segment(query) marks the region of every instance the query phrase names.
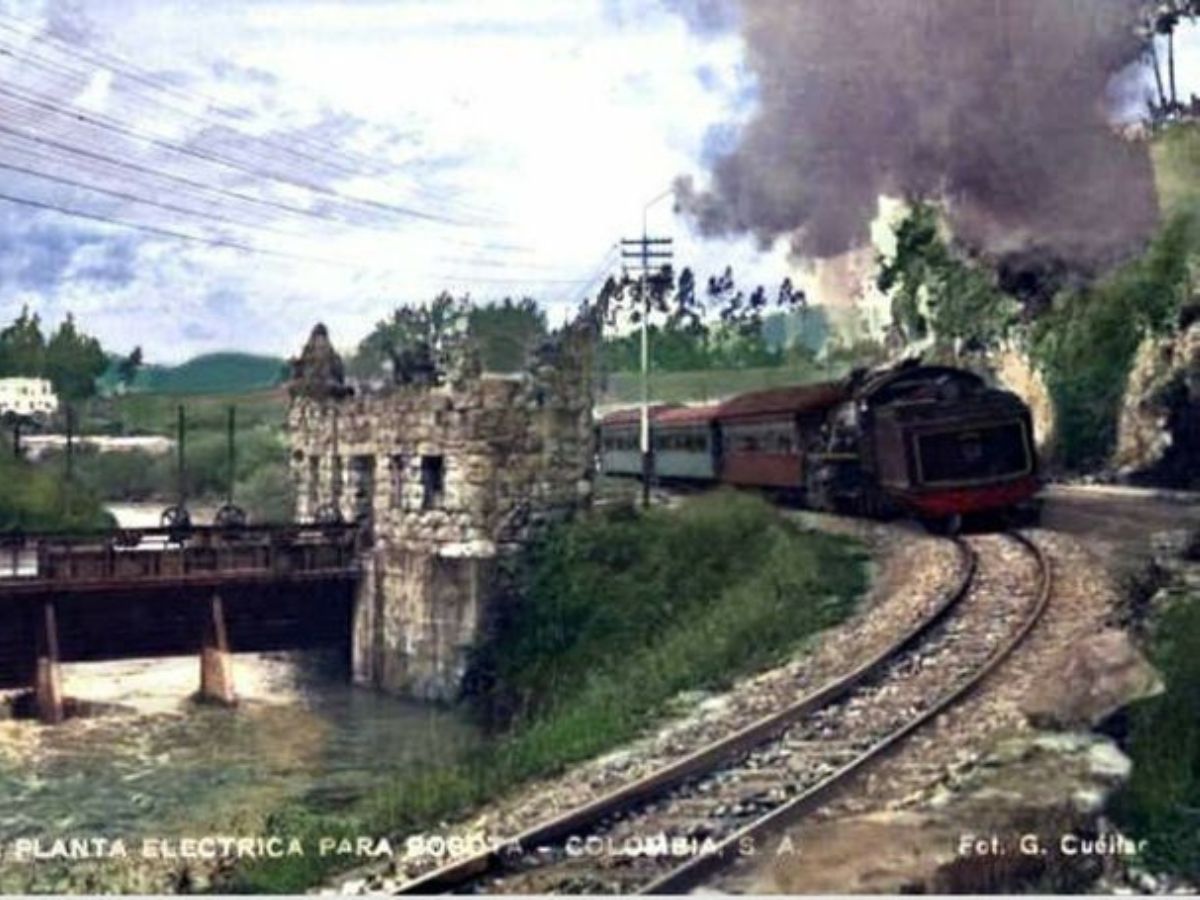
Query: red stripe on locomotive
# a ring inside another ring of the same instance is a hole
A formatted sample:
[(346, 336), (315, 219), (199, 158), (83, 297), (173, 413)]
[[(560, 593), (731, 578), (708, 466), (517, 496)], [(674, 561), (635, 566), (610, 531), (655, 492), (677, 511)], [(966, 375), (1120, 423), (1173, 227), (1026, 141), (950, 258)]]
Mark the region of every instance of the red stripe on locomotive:
[(935, 490), (919, 494), (906, 494), (903, 498), (905, 503), (917, 512), (928, 516), (939, 517), (1007, 508), (1021, 503), (1033, 497), (1038, 492), (1038, 482), (1034, 476), (1028, 476), (1011, 482), (973, 487)]

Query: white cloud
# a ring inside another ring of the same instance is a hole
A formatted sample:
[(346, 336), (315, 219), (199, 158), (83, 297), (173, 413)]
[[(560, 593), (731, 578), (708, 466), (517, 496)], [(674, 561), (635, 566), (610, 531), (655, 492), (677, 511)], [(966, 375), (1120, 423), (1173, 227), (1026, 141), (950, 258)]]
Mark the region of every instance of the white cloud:
[[(612, 241), (639, 231), (643, 205), (684, 171), (699, 175), (706, 132), (712, 125), (745, 117), (746, 82), (739, 38), (699, 38), (675, 15), (656, 14), (618, 26), (600, 7), (571, 0), (370, 0), (353, 4), (296, 0), (126, 0), (82, 6), (98, 44), (185, 91), (165, 98), (176, 111), (146, 102), (142, 85), (95, 70), (65, 81), (42, 76), (37, 88), (74, 97), (91, 111), (176, 142), (195, 138), (207, 100), (248, 110), (238, 127), (278, 143), (264, 149), (226, 135), (219, 152), (322, 182), (340, 192), (465, 220), (501, 219), (496, 225), (468, 227), (379, 215), (375, 229), (340, 228), (210, 195), (203, 207), (296, 233), (295, 237), (225, 228), (218, 233), (302, 258), (274, 258), (144, 236), (138, 242), (132, 281), (105, 285), (87, 277), (104, 250), (81, 245), (63, 274), (37, 290), (0, 286), (5, 305), (32, 298), (49, 311), (72, 310), (115, 351), (143, 344), (153, 360), (175, 360), (223, 346), (278, 353), (294, 352), (315, 320), (326, 320), (339, 344), (352, 345), (397, 301), (421, 301), (444, 288), (484, 297), (529, 292), (559, 315), (577, 298), (587, 279)], [(649, 212), (650, 230), (675, 234), (679, 262), (706, 274), (731, 262), (743, 279), (777, 282), (789, 269), (783, 251), (762, 254), (748, 241), (700, 241), (663, 201)], [(287, 204), (312, 205), (308, 192), (184, 158), (182, 169), (209, 183)], [(77, 166), (81, 179), (150, 193), (161, 202), (198, 203), (196, 192), (177, 184), (156, 184), (94, 161)], [(203, 232), (204, 221), (120, 203), (103, 209), (157, 227)], [(179, 164), (170, 153), (125, 142), (128, 159), (153, 168)], [(97, 205), (95, 198), (28, 183), (27, 196)], [(376, 159), (396, 168), (394, 176), (347, 174), (348, 154), (365, 169)], [(0, 4), (1, 10), (34, 20), (41, 7)], [(46, 225), (67, 220), (24, 209), (19, 216)], [(319, 145), (334, 141), (345, 153), (330, 154)], [(11, 156), (0, 139), (0, 161)], [(61, 128), (43, 117), (41, 129)]]

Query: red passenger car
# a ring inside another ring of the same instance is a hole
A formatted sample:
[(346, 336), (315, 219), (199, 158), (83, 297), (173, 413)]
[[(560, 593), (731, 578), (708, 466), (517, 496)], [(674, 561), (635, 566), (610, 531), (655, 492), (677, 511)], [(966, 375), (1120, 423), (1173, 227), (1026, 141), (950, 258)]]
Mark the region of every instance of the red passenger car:
[(839, 381), (809, 385), (776, 388), (739, 395), (721, 404), (716, 410), (716, 420), (720, 430), (720, 480), (733, 485), (801, 492), (804, 486), (804, 452), (817, 436), (830, 408), (846, 399), (845, 389)]

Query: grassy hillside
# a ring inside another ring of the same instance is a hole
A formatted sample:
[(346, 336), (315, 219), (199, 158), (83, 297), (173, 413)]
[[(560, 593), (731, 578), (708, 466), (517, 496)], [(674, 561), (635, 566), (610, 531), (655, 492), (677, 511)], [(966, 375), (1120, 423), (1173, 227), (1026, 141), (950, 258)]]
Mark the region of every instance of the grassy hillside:
[[(706, 402), (741, 392), (773, 387), (839, 378), (847, 372), (847, 365), (838, 363), (830, 367), (815, 365), (791, 365), (767, 368), (723, 369), (651, 373), (650, 387), (651, 397), (655, 402)], [(632, 404), (641, 401), (641, 375), (636, 372), (620, 371), (607, 374), (605, 384), (600, 391), (597, 402), (604, 405)]]
[(1188, 123), (1175, 125), (1156, 135), (1151, 144), (1151, 155), (1160, 204), (1165, 217), (1182, 212), (1200, 210), (1200, 124)]
[(237, 409), (238, 430), (259, 426), (279, 428), (283, 424), (287, 402), (286, 391), (278, 388), (241, 393), (218, 393), (181, 395), (162, 393), (135, 393), (117, 397), (93, 399), (88, 406), (82, 424), (84, 432), (119, 434), (159, 434), (172, 437), (176, 434), (177, 410), (180, 405), (185, 407), (188, 430), (224, 432), (228, 408), (232, 405)]
[[(130, 387), (133, 393), (163, 393), (181, 395), (252, 392), (278, 387), (284, 379), (285, 361), (279, 358), (235, 352), (222, 352), (198, 356), (178, 366), (147, 364), (138, 371)], [(110, 361), (110, 367), (98, 381), (103, 394), (114, 392), (118, 385), (117, 367), (121, 358), (113, 357)]]
[(1200, 831), (1197, 827), (1197, 813), (1200, 808), (1200, 593), (1184, 591), (1170, 602), (1154, 623), (1150, 648), (1152, 659), (1164, 679), (1166, 692), (1136, 704), (1131, 711), (1129, 752), (1133, 760), (1132, 778), (1117, 797), (1114, 813), (1128, 833), (1148, 840), (1147, 859), (1151, 866), (1171, 871), (1194, 883), (1200, 879)]
[(278, 358), (231, 352), (202, 355), (175, 367), (148, 367), (135, 383), (135, 388), (149, 392), (179, 394), (238, 393), (274, 388), (282, 381), (284, 361)]

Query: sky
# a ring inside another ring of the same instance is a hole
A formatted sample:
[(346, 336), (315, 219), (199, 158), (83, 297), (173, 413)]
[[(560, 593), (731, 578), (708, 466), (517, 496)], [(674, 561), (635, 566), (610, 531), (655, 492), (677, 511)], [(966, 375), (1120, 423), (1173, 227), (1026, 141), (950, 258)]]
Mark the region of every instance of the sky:
[[(126, 352), (139, 343), (151, 361), (172, 362), (219, 349), (295, 354), (315, 321), (325, 321), (339, 346), (351, 347), (397, 303), (425, 301), (443, 288), (482, 299), (531, 294), (559, 321), (613, 269), (613, 244), (640, 232), (645, 204), (650, 231), (675, 236), (680, 260), (703, 272), (732, 262), (739, 277), (777, 284), (788, 271), (785, 251), (762, 255), (750, 240), (700, 242), (662, 195), (681, 172), (702, 175), (704, 164), (752, 107), (754, 89), (737, 35), (701, 34), (652, 0), (360, 0), (350, 3), (297, 0), (129, 0), (90, 2), (0, 2), (0, 85), (19, 84), (18, 95), (0, 95), (0, 119), (17, 127), (0, 135), (0, 161), (123, 194), (120, 198), (0, 168), (0, 193), (264, 250), (275, 256), (124, 229), (0, 199), (0, 319), (8, 320), (26, 303), (52, 324), (70, 311), (113, 352)], [(378, 205), (337, 210), (340, 195), (365, 197)], [(81, 109), (90, 121), (63, 119), (64, 106)], [(132, 201), (130, 196), (176, 207), (170, 211)], [(162, 170), (188, 180), (163, 181)]]
[[(52, 326), (70, 311), (114, 353), (142, 345), (149, 361), (171, 363), (217, 349), (294, 355), (315, 322), (325, 321), (339, 347), (352, 348), (395, 304), (425, 301), (443, 289), (482, 300), (530, 294), (559, 322), (615, 268), (614, 243), (640, 233), (644, 208), (650, 232), (675, 237), (678, 262), (705, 276), (732, 264), (741, 283), (773, 286), (795, 271), (784, 242), (765, 251), (750, 240), (699, 239), (664, 194), (677, 176), (690, 174), (703, 184), (708, 162), (733, 142), (754, 108), (756, 88), (737, 29), (698, 28), (673, 11), (677, 0), (167, 0), (0, 0), (0, 322), (28, 305)], [(1200, 41), (1193, 28), (1180, 40), (1180, 94), (1200, 89)], [(61, 206), (140, 225), (142, 232), (31, 205)], [(179, 239), (179, 232), (224, 245)]]

